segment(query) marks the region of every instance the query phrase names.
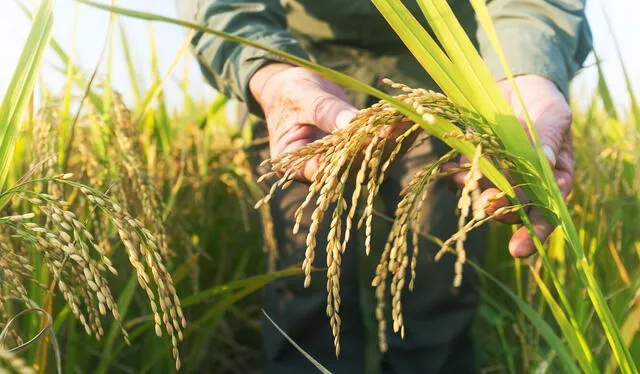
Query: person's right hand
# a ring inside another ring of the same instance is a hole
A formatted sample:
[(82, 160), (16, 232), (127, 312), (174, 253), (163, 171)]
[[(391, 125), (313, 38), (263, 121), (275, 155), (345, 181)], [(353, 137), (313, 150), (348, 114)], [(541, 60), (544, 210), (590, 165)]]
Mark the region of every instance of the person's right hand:
[[(256, 72), (249, 81), (249, 89), (264, 112), (269, 134), (271, 158), (275, 158), (283, 153), (292, 151), (323, 137), (337, 129), (346, 127), (358, 111), (349, 102), (343, 89), (339, 86), (306, 69), (282, 63), (275, 63), (267, 65)], [(318, 167), (318, 159), (314, 158), (307, 163), (300, 172), (299, 177), (307, 180), (311, 180)]]

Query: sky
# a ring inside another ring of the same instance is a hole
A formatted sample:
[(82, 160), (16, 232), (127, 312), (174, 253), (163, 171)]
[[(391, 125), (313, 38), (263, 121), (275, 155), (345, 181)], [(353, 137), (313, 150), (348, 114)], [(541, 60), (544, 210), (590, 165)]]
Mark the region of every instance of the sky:
[[(595, 47), (601, 57), (605, 74), (614, 94), (614, 99), (620, 107), (627, 107), (626, 86), (618, 58), (605, 17), (605, 12), (612, 21), (613, 32), (621, 46), (623, 58), (636, 90), (640, 90), (640, 23), (637, 18), (640, 13), (640, 0), (588, 0), (587, 5), (587, 14), (592, 27)], [(54, 11), (55, 16), (53, 36), (67, 52), (73, 54), (77, 64), (88, 74), (95, 67), (107, 33), (108, 18), (107, 13), (78, 4), (71, 0), (55, 0)], [(20, 0), (0, 0), (0, 48), (3, 52), (0, 61), (0, 97), (4, 95), (30, 27), (30, 21), (22, 12), (15, 2)], [(150, 24), (139, 20), (120, 18), (129, 41), (141, 82), (149, 84), (150, 59), (149, 36)], [(158, 62), (163, 75), (167, 70), (186, 39), (186, 31), (173, 25), (154, 23), (153, 29), (158, 45)], [(188, 65), (181, 64), (166, 87), (168, 103), (178, 105), (181, 101), (181, 92), (176, 82), (187, 72), (191, 76), (190, 93), (196, 97), (212, 98), (215, 94), (203, 81), (195, 63), (187, 57)], [(176, 17), (175, 0), (119, 0), (117, 5)], [(116, 42), (114, 49), (113, 84), (129, 101), (132, 97), (129, 78), (120, 45)], [(50, 50), (45, 57), (45, 66), (42, 73), (42, 81), (55, 92), (61, 89), (64, 77), (56, 68), (62, 64)], [(593, 66), (584, 70), (574, 81), (573, 92), (592, 92), (596, 82), (596, 72)], [(38, 2), (30, 0), (21, 0), (31, 5)], [(594, 61), (590, 56), (587, 67)], [(101, 66), (103, 72), (105, 67), (104, 62)]]

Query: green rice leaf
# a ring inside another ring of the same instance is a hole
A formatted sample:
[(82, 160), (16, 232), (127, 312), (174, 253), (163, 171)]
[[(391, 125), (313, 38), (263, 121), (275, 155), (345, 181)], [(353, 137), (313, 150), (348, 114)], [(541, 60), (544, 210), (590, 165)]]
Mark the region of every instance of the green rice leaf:
[(119, 32), (121, 45), (127, 68), (129, 79), (136, 104), (138, 108), (141, 104), (142, 99), (139, 79), (139, 75), (136, 69), (131, 51), (129, 44), (129, 41), (122, 23), (119, 23)]
[[(81, 70), (78, 66), (74, 65), (71, 56), (64, 50), (59, 42), (55, 38), (51, 37), (50, 42), (50, 46), (54, 53), (56, 54), (63, 64), (65, 68), (60, 71), (67, 76), (73, 77), (75, 84), (82, 89), (85, 89), (88, 85), (87, 79), (86, 81)], [(100, 112), (102, 112), (102, 99), (99, 95), (92, 91), (89, 91), (89, 97), (93, 106)], [(19, 0), (15, 0), (16, 3), (27, 17), (33, 21), (33, 15), (27, 7)]]
[(331, 372), (322, 365), (301, 347), (280, 328), (271, 318), (266, 312), (267, 311), (262, 310), (262, 312), (269, 322), (273, 324), (273, 325), (299, 352), (323, 374), (331, 374)]
[(576, 365), (572, 356), (566, 347), (564, 343), (542, 317), (524, 300), (520, 298), (506, 286), (489, 273), (470, 260), (469, 263), (479, 274), (498, 286), (503, 291), (516, 303), (518, 307), (541, 335), (554, 350), (562, 363), (566, 373), (582, 373)]
[(531, 269), (531, 273), (542, 295), (546, 301), (555, 319), (572, 349), (573, 352), (583, 372), (596, 373), (600, 372), (594, 360), (588, 345), (580, 330), (572, 323), (568, 319), (561, 307), (556, 301), (548, 288), (535, 269)]
[(16, 140), (21, 124), (21, 116), (33, 92), (43, 55), (51, 37), (51, 31), (53, 23), (52, 0), (43, 0), (34, 19), (33, 24), (14, 73), (0, 108), (0, 189), (4, 186), (13, 156)]
[(280, 278), (294, 276), (303, 274), (302, 269), (298, 267), (296, 268), (291, 268), (271, 273), (250, 277), (226, 284), (214, 287), (210, 289), (199, 292), (186, 298), (181, 301), (182, 306), (185, 308), (204, 302), (208, 301), (212, 298), (218, 295), (231, 292), (240, 289), (258, 285), (261, 287), (272, 281)]
[(602, 66), (602, 62), (598, 54), (594, 51), (594, 56), (596, 60), (596, 65), (598, 73), (598, 92), (603, 104), (606, 111), (609, 116), (614, 119), (618, 119), (618, 115), (612, 97), (611, 92), (604, 76)]

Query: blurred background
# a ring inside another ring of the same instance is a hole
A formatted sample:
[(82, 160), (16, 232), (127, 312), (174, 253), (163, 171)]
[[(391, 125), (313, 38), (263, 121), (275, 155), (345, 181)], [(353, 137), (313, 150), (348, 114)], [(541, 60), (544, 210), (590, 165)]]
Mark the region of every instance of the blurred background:
[[(638, 39), (639, 31), (637, 16), (640, 12), (640, 2), (633, 0), (589, 0), (587, 10), (593, 31), (595, 47), (602, 59), (604, 72), (613, 94), (614, 101), (621, 109), (629, 106), (624, 77), (620, 67), (612, 37), (613, 31), (621, 47), (623, 60), (626, 64), (635, 87), (640, 87), (640, 51)], [(89, 73), (96, 65), (108, 27), (108, 13), (77, 4), (71, 0), (57, 0), (55, 8), (54, 38), (60, 43), (65, 51), (75, 54), (76, 64)], [(0, 37), (3, 53), (0, 62), (0, 94), (4, 93), (30, 25), (29, 20), (14, 0), (3, 0), (0, 6)], [(138, 20), (120, 18), (126, 32), (133, 55), (134, 63), (147, 74), (139, 77), (143, 86), (150, 81), (150, 72), (142, 67), (148, 64), (151, 52), (149, 48), (149, 23)], [(158, 52), (158, 64), (161, 71), (165, 72), (185, 41), (185, 29), (155, 22), (152, 29), (160, 45)], [(177, 12), (174, 0), (122, 0), (117, 3), (121, 6), (175, 17)], [(117, 41), (114, 50), (113, 86), (122, 93), (127, 101), (131, 100), (130, 83), (121, 49)], [(54, 93), (59, 91), (65, 82), (65, 75), (55, 71), (62, 65), (50, 50), (42, 79)], [(584, 71), (574, 80), (573, 89), (579, 92), (591, 92), (597, 84), (597, 73), (592, 55), (587, 62)], [(189, 91), (193, 97), (213, 98), (214, 94), (201, 78), (194, 61), (188, 61), (192, 65)], [(165, 94), (168, 105), (180, 103), (181, 91), (176, 80), (166, 85)], [(184, 73), (184, 65), (174, 70), (180, 74)], [(610, 29), (606, 19), (607, 15), (612, 21)]]

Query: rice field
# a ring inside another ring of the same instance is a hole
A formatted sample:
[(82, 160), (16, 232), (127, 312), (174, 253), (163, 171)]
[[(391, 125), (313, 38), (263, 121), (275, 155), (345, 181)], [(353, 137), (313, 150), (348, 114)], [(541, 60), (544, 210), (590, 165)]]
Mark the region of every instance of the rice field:
[[(340, 258), (350, 238), (351, 227), (358, 227), (369, 249), (374, 220), (391, 220), (393, 227), (374, 274), (367, 281), (375, 290), (378, 305), (370, 305), (372, 359), (386, 348), (386, 330), (404, 334), (401, 295), (413, 289), (417, 253), (406, 250), (422, 236), (441, 246), (439, 256), (455, 256), (454, 288), (468, 271), (477, 271), (482, 282), (481, 301), (475, 327), (478, 366), (480, 373), (637, 372), (640, 361), (640, 103), (629, 84), (627, 111), (618, 108), (600, 67), (598, 88), (575, 100), (573, 134), (577, 166), (573, 192), (564, 200), (535, 138), (532, 146), (470, 42), (455, 22), (436, 22), (435, 17), (453, 17), (445, 0), (432, 1), (423, 10), (441, 46), (414, 29), (400, 0), (373, 0), (415, 56), (429, 56), (446, 70), (424, 63), (443, 94), (388, 81), (398, 94), (387, 95), (354, 79), (297, 58), (271, 51), (343, 85), (379, 97), (382, 101), (359, 112), (350, 126), (308, 146), (265, 163), (271, 171), (257, 176), (249, 165), (250, 150), (266, 141), (254, 135), (248, 123), (256, 119), (227, 115), (234, 105), (221, 95), (209, 103), (184, 91), (182, 105), (169, 105), (162, 90), (170, 78), (187, 88), (190, 77), (171, 68), (161, 72), (153, 55), (148, 67), (134, 65), (125, 32), (116, 25), (120, 16), (198, 28), (241, 43), (252, 42), (174, 19), (102, 5), (113, 13), (106, 50), (120, 37), (135, 100), (126, 103), (111, 80), (112, 53), (105, 53), (106, 75), (83, 71), (51, 35), (51, 0), (43, 0), (31, 14), (34, 24), (0, 109), (0, 314), (0, 373), (146, 373), (182, 372), (261, 373), (261, 289), (276, 278), (296, 276), (307, 285), (317, 272), (327, 272), (327, 327), (336, 336), (336, 354), (340, 349)], [(272, 272), (276, 247), (267, 200), (278, 189), (287, 189), (303, 161), (320, 155), (321, 162), (305, 203), (315, 207), (305, 260), (299, 267)], [(372, 203), (386, 173), (418, 134), (443, 140), (452, 150), (417, 173), (404, 191), (394, 217), (381, 216)], [(435, 180), (459, 171), (469, 172), (459, 195), (459, 226), (450, 238), (436, 238), (420, 230), (417, 214)], [(557, 229), (547, 243), (535, 242), (538, 254), (526, 259), (512, 259), (506, 248), (514, 227), (493, 222), (492, 217), (515, 212), (531, 228), (523, 208), (529, 203), (545, 209)], [(43, 85), (36, 87), (45, 49), (54, 52), (66, 81), (62, 92), (51, 92)], [(482, 264), (467, 260), (463, 244), (468, 233), (483, 224), (490, 228), (488, 247), (506, 250), (487, 251)], [(490, 215), (484, 214), (478, 184), (483, 176), (491, 180), (509, 203)], [(333, 221), (327, 238), (318, 238), (313, 225), (329, 214)], [(482, 1), (472, 0), (482, 27), (492, 29)], [(503, 172), (508, 172), (526, 192), (530, 202), (521, 202)], [(471, 160), (455, 171), (442, 166), (462, 154)], [(141, 86), (136, 78), (144, 68), (152, 71), (152, 82)], [(327, 256), (326, 269), (311, 268), (315, 256)], [(391, 147), (384, 140), (394, 130), (402, 133)], [(189, 58), (186, 42), (174, 61)], [(385, 326), (385, 314), (393, 315), (393, 326)], [(326, 248), (315, 245), (317, 239), (328, 242)]]

